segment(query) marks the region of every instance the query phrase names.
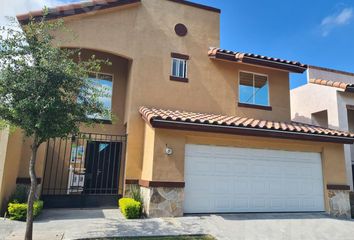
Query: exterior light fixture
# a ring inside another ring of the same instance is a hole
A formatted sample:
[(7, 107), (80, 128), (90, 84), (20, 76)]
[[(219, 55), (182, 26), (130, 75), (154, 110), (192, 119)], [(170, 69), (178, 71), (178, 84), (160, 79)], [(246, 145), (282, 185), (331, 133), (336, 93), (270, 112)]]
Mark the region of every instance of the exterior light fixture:
[(173, 152), (172, 148), (168, 147), (166, 143), (165, 154), (169, 156), (173, 154)]

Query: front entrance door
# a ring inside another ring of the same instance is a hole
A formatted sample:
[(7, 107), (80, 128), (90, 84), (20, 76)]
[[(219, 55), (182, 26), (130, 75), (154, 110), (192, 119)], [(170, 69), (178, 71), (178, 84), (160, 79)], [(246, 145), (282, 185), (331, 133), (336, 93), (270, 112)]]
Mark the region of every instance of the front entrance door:
[(85, 183), (84, 192), (88, 194), (118, 194), (118, 177), (120, 169), (119, 159), (116, 156), (120, 156), (121, 146), (122, 143), (112, 142), (92, 141), (87, 144), (86, 156), (85, 163), (86, 174), (85, 175)]

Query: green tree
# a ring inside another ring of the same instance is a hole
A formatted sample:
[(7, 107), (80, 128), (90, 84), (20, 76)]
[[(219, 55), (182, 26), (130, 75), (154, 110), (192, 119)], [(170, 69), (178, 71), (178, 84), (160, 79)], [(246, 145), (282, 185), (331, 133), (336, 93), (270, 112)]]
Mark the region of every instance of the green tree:
[(87, 79), (90, 72), (99, 72), (101, 64), (109, 64), (108, 60), (97, 60), (94, 55), (89, 59), (84, 61), (80, 59), (80, 50), (64, 49), (60, 48), (60, 43), (54, 40), (54, 32), (66, 30), (62, 20), (46, 21), (46, 13), (42, 19), (33, 19), (27, 24), (20, 27), (13, 18), (10, 25), (1, 27), (0, 44), (0, 120), (1, 126), (5, 124), (21, 129), (25, 136), (32, 139), (31, 148), (31, 155), (29, 159), (29, 173), (31, 184), (28, 199), (27, 219), (25, 239), (28, 240), (32, 239), (33, 223), (33, 205), (37, 186), (35, 168), (37, 151), (41, 144), (51, 138), (64, 137), (70, 134), (78, 134), (80, 123), (91, 124), (92, 120), (86, 117), (96, 114), (103, 116), (110, 113), (98, 99), (104, 95), (104, 91), (95, 88), (93, 82)]

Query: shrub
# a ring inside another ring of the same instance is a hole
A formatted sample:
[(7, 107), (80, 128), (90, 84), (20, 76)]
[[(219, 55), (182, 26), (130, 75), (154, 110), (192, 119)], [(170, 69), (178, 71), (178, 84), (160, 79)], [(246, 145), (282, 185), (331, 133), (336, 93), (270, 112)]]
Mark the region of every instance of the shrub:
[(11, 196), (9, 202), (16, 203), (26, 203), (27, 201), (29, 190), (29, 186), (27, 185), (22, 184), (18, 184), (17, 186), (16, 184), (16, 188), (14, 192)]
[[(8, 212), (11, 220), (14, 220), (25, 221), (27, 216), (27, 203), (20, 203), (12, 202), (14, 203), (9, 203), (8, 208)], [(40, 214), (43, 208), (43, 202), (41, 201), (35, 201), (34, 203), (33, 214), (34, 218)]]
[(119, 201), (119, 206), (122, 213), (127, 219), (133, 219), (140, 218), (141, 214), (141, 203), (131, 198), (121, 198)]
[(136, 185), (131, 185), (130, 188), (130, 192), (131, 198), (140, 203), (141, 204), (141, 208), (140, 210), (142, 214), (143, 206), (143, 198), (140, 191), (140, 187), (139, 187)]

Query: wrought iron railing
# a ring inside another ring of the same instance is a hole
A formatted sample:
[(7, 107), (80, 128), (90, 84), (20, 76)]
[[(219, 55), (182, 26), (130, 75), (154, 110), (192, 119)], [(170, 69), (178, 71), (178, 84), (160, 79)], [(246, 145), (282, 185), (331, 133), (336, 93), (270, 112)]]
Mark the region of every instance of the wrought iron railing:
[(59, 138), (48, 140), (47, 145), (44, 174), (43, 176), (42, 195), (114, 195), (121, 194), (123, 188), (122, 183), (124, 159), (125, 155), (126, 139), (126, 135), (116, 135), (89, 133), (81, 133), (76, 136), (69, 136), (65, 138)]

